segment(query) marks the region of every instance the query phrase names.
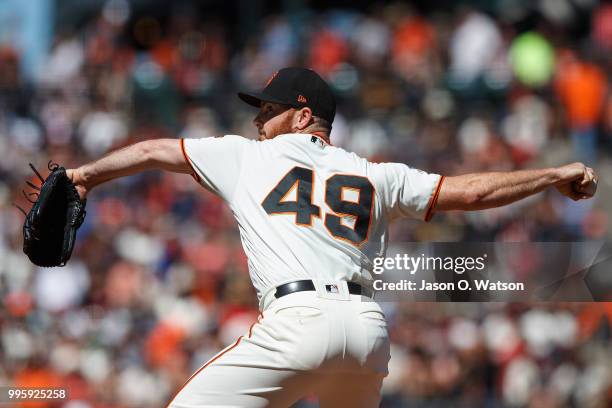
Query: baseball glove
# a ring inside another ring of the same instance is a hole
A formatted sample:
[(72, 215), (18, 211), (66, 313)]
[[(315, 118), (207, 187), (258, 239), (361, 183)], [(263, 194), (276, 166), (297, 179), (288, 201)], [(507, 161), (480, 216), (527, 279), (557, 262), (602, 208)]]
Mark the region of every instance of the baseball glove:
[[(35, 265), (46, 267), (59, 266), (64, 266), (70, 258), (74, 245), (77, 231), (84, 219), (86, 214), (85, 208), (86, 200), (81, 200), (75, 186), (67, 176), (65, 169), (57, 164), (49, 162), (48, 167), (51, 172), (45, 180), (31, 163), (30, 166), (41, 181), (42, 185), (38, 187), (26, 180), (26, 184), (40, 192), (27, 194), (23, 191), (24, 195), (33, 205), (28, 214), (20, 208), (26, 217), (23, 227), (24, 242), (23, 251)], [(35, 201), (31, 200), (30, 196), (38, 196)]]

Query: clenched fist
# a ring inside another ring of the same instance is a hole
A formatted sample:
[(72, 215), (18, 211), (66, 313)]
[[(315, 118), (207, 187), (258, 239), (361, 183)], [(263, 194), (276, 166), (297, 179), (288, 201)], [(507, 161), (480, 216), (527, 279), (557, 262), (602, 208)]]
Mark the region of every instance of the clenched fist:
[(558, 168), (560, 181), (555, 184), (559, 192), (575, 201), (582, 199), (587, 199), (593, 197), (597, 189), (598, 178), (595, 172), (592, 168), (588, 167), (581, 163), (578, 162), (564, 166)]

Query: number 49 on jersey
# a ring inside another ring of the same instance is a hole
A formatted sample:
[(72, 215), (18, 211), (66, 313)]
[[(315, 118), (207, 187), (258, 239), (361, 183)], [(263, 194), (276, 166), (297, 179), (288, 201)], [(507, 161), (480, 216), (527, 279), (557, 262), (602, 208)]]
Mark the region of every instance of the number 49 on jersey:
[[(331, 235), (339, 239), (345, 240), (355, 245), (359, 245), (367, 239), (372, 214), (374, 187), (366, 177), (342, 174), (334, 174), (325, 181), (325, 202), (333, 212), (324, 214), (324, 224)], [(319, 206), (312, 202), (313, 198), (314, 170), (296, 166), (284, 176), (262, 202), (262, 206), (268, 214), (294, 214), (296, 225), (305, 226), (312, 226), (313, 217), (321, 217), (321, 210)], [(352, 228), (342, 223), (342, 217), (351, 217), (354, 221)], [(351, 200), (345, 197), (345, 190), (352, 190), (357, 199)], [(290, 201), (285, 199), (296, 189), (296, 200)]]

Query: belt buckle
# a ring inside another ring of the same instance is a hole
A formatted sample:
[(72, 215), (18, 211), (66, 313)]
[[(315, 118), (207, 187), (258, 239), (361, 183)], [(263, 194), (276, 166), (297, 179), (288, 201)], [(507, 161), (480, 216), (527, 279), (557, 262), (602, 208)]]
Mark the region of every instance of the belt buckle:
[(320, 281), (314, 281), (317, 292), (317, 296), (321, 298), (327, 299), (342, 300), (350, 300), (350, 296), (346, 282), (342, 281), (327, 281), (324, 280)]

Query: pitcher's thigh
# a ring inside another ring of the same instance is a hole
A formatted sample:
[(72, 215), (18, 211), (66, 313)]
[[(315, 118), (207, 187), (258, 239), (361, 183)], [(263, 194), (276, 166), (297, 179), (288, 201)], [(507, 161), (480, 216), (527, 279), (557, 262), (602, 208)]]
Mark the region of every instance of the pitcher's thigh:
[(331, 375), (325, 380), (318, 393), (320, 408), (340, 408), (344, 407), (359, 408), (375, 408), (379, 407), (381, 398), (381, 388), (384, 375), (347, 374), (343, 373), (336, 375)]
[(245, 367), (210, 366), (195, 377), (182, 389), (169, 406), (171, 408), (238, 407), (250, 408), (271, 407), (285, 408), (290, 406), (308, 393), (308, 382), (306, 378), (293, 372)]
[(167, 408), (241, 407), (248, 408), (273, 407), (288, 407), (302, 397), (310, 392), (313, 380), (311, 375), (300, 371), (276, 368), (268, 364), (264, 356), (255, 356), (249, 357), (250, 352), (259, 351), (246, 342), (225, 350), (207, 363), (185, 384)]

